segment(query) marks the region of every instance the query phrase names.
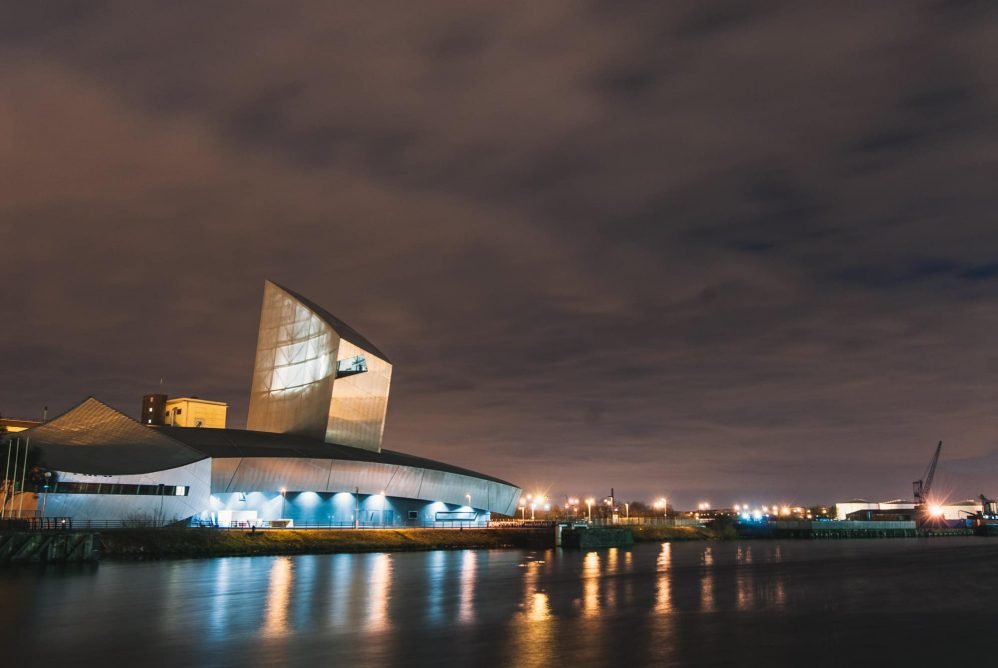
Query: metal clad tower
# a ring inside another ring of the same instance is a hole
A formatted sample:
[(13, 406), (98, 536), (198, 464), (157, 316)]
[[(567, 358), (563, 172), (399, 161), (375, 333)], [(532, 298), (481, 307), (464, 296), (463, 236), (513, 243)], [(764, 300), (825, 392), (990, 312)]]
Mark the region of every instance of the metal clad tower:
[(296, 434), (373, 451), (380, 451), (391, 378), (391, 363), (376, 347), (347, 325), (304, 297), (268, 280), (265, 286), (251, 390), (247, 427), (251, 430)]

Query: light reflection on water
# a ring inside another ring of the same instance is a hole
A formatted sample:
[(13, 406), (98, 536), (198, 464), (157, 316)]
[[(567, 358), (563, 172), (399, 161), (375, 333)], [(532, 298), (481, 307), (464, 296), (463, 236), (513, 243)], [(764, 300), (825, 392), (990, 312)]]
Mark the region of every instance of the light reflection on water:
[(392, 576), (392, 566), (391, 555), (383, 554), (364, 555), (370, 565), (367, 580), (368, 585), (367, 590), (368, 611), (367, 618), (367, 630), (373, 632), (380, 632), (389, 628), (390, 622), (388, 611), (388, 605)]
[(714, 609), (714, 578), (715, 576), (713, 567), (714, 559), (712, 546), (705, 545), (701, 557), (701, 562), (703, 566), (701, 570), (701, 586), (700, 591), (701, 609), (706, 612), (712, 612)]
[(291, 596), (292, 574), (292, 559), (288, 557), (279, 557), (274, 560), (270, 569), (264, 629), (264, 634), (268, 636), (280, 636), (288, 631), (288, 609)]
[[(969, 543), (948, 539), (935, 542), (793, 543), (719, 543), (647, 544), (628, 549), (520, 551), (514, 550), (244, 558), (150, 563), (105, 563), (93, 569), (49, 568), (43, 573), (0, 574), (0, 595), (17, 609), (0, 607), (0, 643), (12, 650), (12, 662), (28, 646), (36, 663), (85, 663), (113, 656), (118, 663), (140, 661), (145, 665), (283, 665), (305, 663), (365, 665), (552, 665), (560, 661), (578, 666), (672, 664), (705, 652), (718, 664), (736, 659), (750, 644), (762, 656), (784, 650), (832, 656), (848, 634), (871, 633), (866, 646), (877, 648), (875, 638), (916, 633), (925, 611), (892, 627), (887, 621), (920, 609), (925, 597), (954, 614), (932, 620), (943, 628), (949, 619), (994, 619), (998, 614), (993, 598), (974, 594), (998, 586), (998, 577), (988, 565), (998, 558), (998, 542)], [(881, 611), (880, 616), (857, 618), (853, 625), (811, 624), (807, 619), (852, 615), (858, 610)], [(788, 624), (803, 638), (779, 636)], [(831, 627), (837, 635), (833, 643), (820, 634)], [(909, 583), (919, 582), (917, 597)]]
[(459, 621), (463, 624), (474, 622), (474, 598), (477, 570), (478, 553), (468, 549), (461, 557), (461, 579), (460, 588)]
[(657, 564), (657, 594), (655, 608), (655, 612), (659, 614), (669, 613), (672, 609), (671, 597), (670, 576), (671, 553), (672, 543), (664, 543), (661, 547), (661, 551), (658, 557)]

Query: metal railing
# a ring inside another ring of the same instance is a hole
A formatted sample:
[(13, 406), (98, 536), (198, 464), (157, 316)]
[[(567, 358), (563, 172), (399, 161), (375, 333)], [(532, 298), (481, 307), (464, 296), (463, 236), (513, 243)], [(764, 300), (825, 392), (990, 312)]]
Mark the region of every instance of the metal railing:
[(71, 518), (65, 517), (21, 517), (17, 518), (6, 518), (0, 519), (0, 530), (25, 531), (64, 531), (73, 530), (74, 526)]

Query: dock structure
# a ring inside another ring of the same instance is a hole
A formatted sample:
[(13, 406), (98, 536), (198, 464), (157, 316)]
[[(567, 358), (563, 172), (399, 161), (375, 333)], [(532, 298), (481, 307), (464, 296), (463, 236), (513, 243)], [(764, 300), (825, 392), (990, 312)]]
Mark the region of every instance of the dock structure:
[(0, 535), (0, 565), (12, 563), (45, 563), (94, 562), (100, 560), (100, 534), (93, 532), (67, 531), (2, 531)]

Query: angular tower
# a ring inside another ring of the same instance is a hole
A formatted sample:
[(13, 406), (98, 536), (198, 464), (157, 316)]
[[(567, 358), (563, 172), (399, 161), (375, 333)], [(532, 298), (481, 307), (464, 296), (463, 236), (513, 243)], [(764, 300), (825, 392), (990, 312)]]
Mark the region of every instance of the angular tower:
[(247, 426), (251, 430), (296, 434), (322, 439), (329, 442), (380, 452), (392, 370), (391, 363), (374, 345), (350, 327), (304, 297), (273, 282), (266, 280), (260, 323)]

